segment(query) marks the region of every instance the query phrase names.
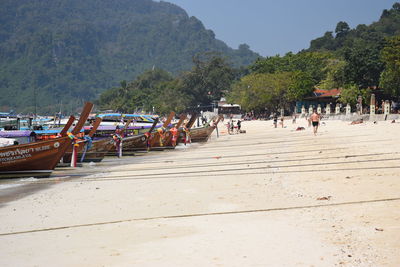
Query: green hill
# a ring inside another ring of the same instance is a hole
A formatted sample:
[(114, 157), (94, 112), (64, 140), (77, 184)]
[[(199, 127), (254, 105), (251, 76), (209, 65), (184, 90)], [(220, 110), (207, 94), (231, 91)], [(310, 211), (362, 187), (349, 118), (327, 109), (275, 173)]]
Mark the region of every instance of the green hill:
[(382, 52), (385, 46), (389, 45), (389, 39), (400, 35), (400, 3), (395, 3), (391, 9), (383, 11), (379, 20), (369, 25), (361, 24), (352, 30), (347, 23), (342, 21), (337, 24), (335, 32), (326, 32), (324, 36), (313, 40), (308, 51), (331, 51), (339, 58), (345, 60), (346, 64), (343, 69), (344, 79), (347, 83), (352, 83), (356, 85), (360, 88), (372, 87), (382, 85), (382, 76), (384, 71), (388, 66), (388, 62), (382, 56)]
[(237, 66), (245, 66), (254, 61), (259, 55), (250, 50), (247, 45), (242, 45), (237, 49), (230, 48), (222, 41), (215, 39), (214, 33), (203, 26), (202, 22), (194, 17), (189, 17), (185, 11), (178, 6), (165, 2), (156, 2), (149, 0), (67, 0), (2, 0), (0, 12), (0, 92), (0, 109), (7, 110), (11, 108), (24, 112), (34, 111), (35, 96), (39, 112), (52, 112), (59, 109), (62, 103), (63, 109), (70, 111), (81, 105), (84, 100), (93, 100), (102, 92), (116, 85), (122, 80), (132, 80), (145, 70), (154, 67), (164, 69), (174, 74), (192, 67), (192, 57), (198, 53), (213, 51), (221, 53)]
[(361, 42), (368, 44), (377, 42), (381, 44), (385, 37), (390, 37), (400, 35), (400, 3), (395, 3), (391, 9), (383, 11), (379, 20), (369, 25), (361, 24), (352, 30), (347, 23), (342, 21), (337, 24), (335, 31), (328, 31), (321, 37), (311, 41), (309, 51), (336, 51), (345, 52), (344, 50), (355, 47)]

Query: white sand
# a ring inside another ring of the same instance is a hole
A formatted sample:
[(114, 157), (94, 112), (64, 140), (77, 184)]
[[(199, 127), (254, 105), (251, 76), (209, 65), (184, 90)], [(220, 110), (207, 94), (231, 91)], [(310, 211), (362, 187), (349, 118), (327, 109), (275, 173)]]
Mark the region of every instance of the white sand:
[[(299, 132), (293, 130), (298, 126), (305, 126), (305, 120), (300, 120), (296, 125), (288, 124), (287, 128), (274, 129), (271, 122), (254, 121), (242, 123), (248, 133), (228, 136), (221, 126), (222, 136), (207, 143), (173, 151), (151, 153), (140, 157), (131, 157), (120, 160), (113, 158), (93, 167), (81, 168), (79, 172), (91, 172), (95, 175), (66, 182), (54, 183), (48, 188), (4, 205), (0, 209), (0, 266), (400, 266), (400, 144), (398, 140), (400, 125), (383, 122), (349, 126), (349, 122), (327, 121), (315, 138), (309, 128)], [(329, 200), (316, 200), (325, 197)]]

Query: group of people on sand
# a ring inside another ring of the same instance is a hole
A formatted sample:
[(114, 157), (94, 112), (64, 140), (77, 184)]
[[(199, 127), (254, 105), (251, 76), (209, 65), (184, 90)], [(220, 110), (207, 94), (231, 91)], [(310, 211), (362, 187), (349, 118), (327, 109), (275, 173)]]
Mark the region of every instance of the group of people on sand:
[(235, 129), (236, 129), (236, 133), (240, 133), (241, 131), (241, 120), (239, 119), (237, 120), (236, 125), (236, 127), (234, 123), (235, 121), (232, 119), (231, 118), (227, 125), (228, 131), (229, 134), (233, 134), (235, 133)]
[[(311, 113), (310, 117), (306, 117), (307, 122), (308, 120), (309, 128), (312, 124), (314, 136), (315, 135), (318, 134), (317, 133), (321, 118), (320, 113), (319, 115), (315, 109), (314, 108), (312, 115)], [(273, 116), (273, 120), (274, 128), (277, 128), (278, 124), (278, 117), (276, 114)], [(284, 129), (284, 118), (282, 115), (280, 118), (280, 124)], [(293, 114), (292, 119), (292, 123), (295, 124), (296, 122), (296, 116), (297, 115)]]
[[(274, 127), (277, 128), (278, 124), (278, 116), (275, 114), (273, 117)], [(282, 115), (280, 118), (280, 124), (283, 129), (284, 127), (284, 118)]]

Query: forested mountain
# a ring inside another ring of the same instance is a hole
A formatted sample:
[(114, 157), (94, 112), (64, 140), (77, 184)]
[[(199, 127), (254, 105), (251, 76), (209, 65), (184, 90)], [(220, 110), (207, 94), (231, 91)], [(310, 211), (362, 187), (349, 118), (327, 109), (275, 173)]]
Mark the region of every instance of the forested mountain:
[(132, 80), (146, 70), (154, 67), (163, 69), (173, 74), (193, 68), (192, 57), (198, 53), (214, 51), (219, 52), (236, 66), (245, 66), (254, 61), (259, 55), (250, 50), (247, 45), (242, 45), (237, 49), (231, 49), (224, 43), (216, 39), (213, 31), (205, 29), (202, 23), (194, 17), (189, 17), (185, 11), (177, 6), (166, 2), (157, 2), (150, 0), (30, 0), (1, 0), (0, 13), (0, 109), (5, 110), (12, 108), (24, 112), (32, 112), (36, 94), (37, 105), (40, 112), (58, 111), (62, 103), (63, 110), (71, 111), (85, 100), (92, 100), (105, 90), (119, 84), (121, 80)]

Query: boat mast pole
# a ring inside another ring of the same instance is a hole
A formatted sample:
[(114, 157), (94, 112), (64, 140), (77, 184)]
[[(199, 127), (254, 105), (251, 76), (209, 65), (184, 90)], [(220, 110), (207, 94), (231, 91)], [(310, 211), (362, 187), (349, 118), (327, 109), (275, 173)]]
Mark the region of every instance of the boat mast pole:
[(37, 99), (36, 94), (36, 86), (34, 86), (34, 117), (36, 121), (37, 117), (37, 102), (35, 101), (37, 101), (36, 97)]

